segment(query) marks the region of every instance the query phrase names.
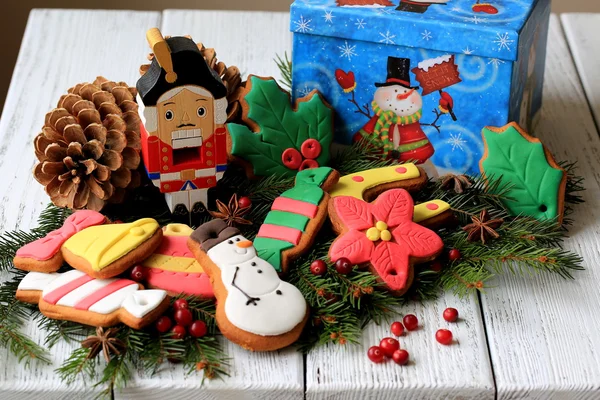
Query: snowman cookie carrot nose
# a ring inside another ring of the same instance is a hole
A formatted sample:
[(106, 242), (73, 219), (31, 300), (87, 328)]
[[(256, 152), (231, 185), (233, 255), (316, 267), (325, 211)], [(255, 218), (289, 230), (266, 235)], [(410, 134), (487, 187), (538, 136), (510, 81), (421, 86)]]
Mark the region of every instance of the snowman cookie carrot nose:
[(309, 316), (308, 306), (300, 291), (294, 286), (280, 279), (274, 267), (267, 261), (259, 257), (253, 243), (241, 235), (238, 229), (229, 226), (223, 221), (218, 219), (203, 224), (193, 232), (188, 240), (188, 246), (209, 276), (217, 302), (216, 321), (222, 334), (231, 341), (247, 349), (255, 351), (272, 351), (288, 346), (297, 340)]

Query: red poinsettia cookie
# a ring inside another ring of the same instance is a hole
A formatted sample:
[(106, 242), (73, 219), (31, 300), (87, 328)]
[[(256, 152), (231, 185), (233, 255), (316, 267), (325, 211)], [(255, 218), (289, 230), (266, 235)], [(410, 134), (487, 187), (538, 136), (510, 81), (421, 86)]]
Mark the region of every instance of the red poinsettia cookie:
[(329, 257), (334, 262), (341, 258), (347, 258), (351, 263), (359, 265), (368, 265), (372, 272), (381, 278), (391, 292), (397, 295), (402, 295), (407, 291), (413, 281), (413, 264), (429, 261), (437, 257), (442, 251), (444, 246), (440, 237), (434, 232), (413, 222), (413, 201), (409, 193), (403, 189), (394, 189), (383, 193), (374, 202), (370, 203), (348, 196), (338, 196), (329, 203), (329, 213), (335, 232), (340, 235), (333, 243), (329, 251)]

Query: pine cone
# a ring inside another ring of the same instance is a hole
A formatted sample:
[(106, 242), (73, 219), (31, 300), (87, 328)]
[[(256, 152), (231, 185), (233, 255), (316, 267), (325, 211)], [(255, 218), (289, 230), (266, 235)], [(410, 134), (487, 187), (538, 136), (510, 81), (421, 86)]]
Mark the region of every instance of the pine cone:
[(117, 203), (123, 202), (126, 192), (140, 185), (140, 175), (137, 169), (140, 163), (139, 151), (141, 147), (138, 108), (135, 98), (137, 91), (123, 82), (113, 82), (99, 76), (93, 83), (82, 83), (68, 90), (68, 94), (61, 96), (56, 108), (46, 114), (45, 121), (42, 131), (34, 140), (35, 153), (39, 161), (34, 170), (34, 178), (44, 186), (54, 205), (76, 209), (100, 210), (106, 202)]
[[(209, 66), (216, 72), (223, 82), (227, 89), (227, 98), (228, 102), (227, 115), (227, 122), (235, 121), (241, 117), (241, 107), (239, 102), (243, 89), (243, 85), (239, 69), (235, 66), (231, 66), (227, 67), (225, 63), (217, 60), (215, 48), (207, 48), (201, 43), (197, 43), (198, 48)], [(151, 64), (145, 64), (140, 66), (140, 74), (144, 76)], [(155, 54), (151, 53), (147, 56), (149, 61), (153, 60)], [(165, 36), (166, 40), (171, 36)], [(190, 35), (186, 37), (191, 39)]]

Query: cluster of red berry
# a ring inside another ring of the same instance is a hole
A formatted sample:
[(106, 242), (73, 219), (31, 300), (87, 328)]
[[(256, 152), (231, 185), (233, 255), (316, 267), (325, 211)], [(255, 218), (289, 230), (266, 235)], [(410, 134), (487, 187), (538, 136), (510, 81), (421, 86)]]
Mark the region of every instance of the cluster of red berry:
[[(409, 357), (409, 353), (404, 349), (400, 349), (400, 345), (397, 339), (390, 337), (386, 337), (381, 340), (379, 346), (373, 346), (369, 348), (367, 354), (369, 359), (375, 363), (382, 363), (386, 358), (390, 358), (399, 365), (404, 365), (408, 363)], [(414, 331), (418, 329), (419, 325), (418, 319), (414, 314), (409, 314), (403, 317), (402, 322), (396, 321), (392, 323), (390, 329), (393, 335), (399, 337), (403, 335), (406, 327), (406, 331)], [(435, 338), (441, 345), (451, 345), (453, 338), (452, 331), (445, 329), (439, 329), (436, 333)], [(451, 322), (455, 322), (458, 318), (458, 311), (454, 308), (446, 308), (443, 313), (444, 320)]]
[(173, 327), (173, 321), (169, 316), (165, 315), (159, 317), (155, 323), (155, 326), (159, 333), (165, 333), (170, 331), (172, 338), (179, 339), (183, 339), (188, 334), (193, 337), (200, 338), (206, 335), (207, 331), (207, 326), (205, 322), (200, 320), (193, 320), (193, 315), (189, 308), (188, 300), (183, 299), (176, 299), (173, 304), (173, 318), (177, 324)]
[[(353, 264), (346, 258), (341, 258), (336, 261), (334, 265), (335, 269), (339, 274), (346, 275), (353, 271)], [(311, 274), (318, 276), (322, 276), (326, 274), (328, 269), (327, 264), (323, 260), (317, 259), (311, 263), (310, 268)]]

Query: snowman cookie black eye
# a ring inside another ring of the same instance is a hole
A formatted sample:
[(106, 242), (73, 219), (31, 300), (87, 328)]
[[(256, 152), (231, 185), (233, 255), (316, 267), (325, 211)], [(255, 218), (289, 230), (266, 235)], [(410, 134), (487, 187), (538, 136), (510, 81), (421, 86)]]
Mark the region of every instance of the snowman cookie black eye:
[(240, 238), (236, 238), (236, 242), (239, 242), (240, 240)]
[(233, 241), (232, 240), (228, 240), (228, 244), (233, 244)]
[(174, 116), (174, 114), (172, 110), (167, 110), (165, 113), (165, 118), (168, 122), (169, 121), (173, 120)]
[(251, 266), (256, 266), (256, 262), (251, 262)]
[(202, 106), (197, 109), (197, 113), (198, 117), (203, 118), (205, 117), (207, 112), (205, 107)]

